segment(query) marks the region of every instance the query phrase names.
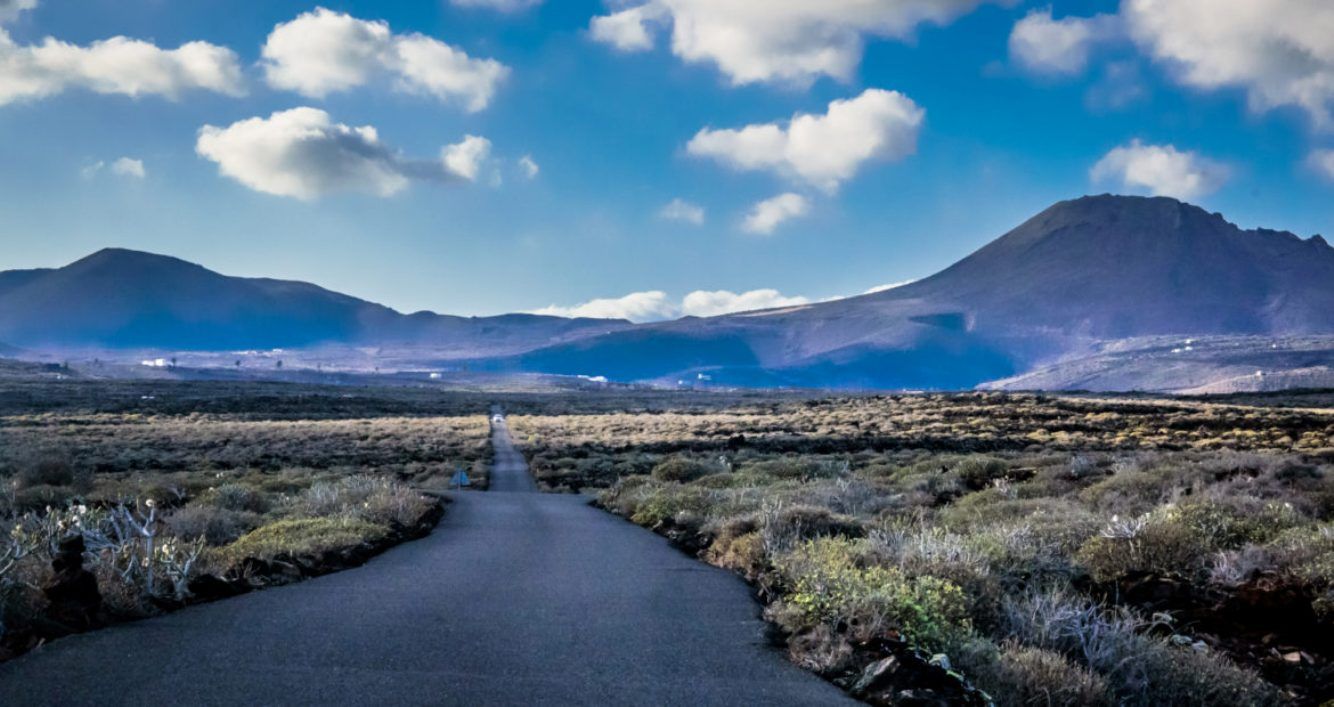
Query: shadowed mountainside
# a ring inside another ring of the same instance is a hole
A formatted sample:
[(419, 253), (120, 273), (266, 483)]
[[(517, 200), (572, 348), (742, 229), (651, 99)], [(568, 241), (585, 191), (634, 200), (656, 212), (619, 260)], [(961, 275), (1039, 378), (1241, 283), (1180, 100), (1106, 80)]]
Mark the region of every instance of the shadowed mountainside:
[(23, 346), (44, 346), (205, 350), (292, 348), (329, 343), (430, 346), (441, 354), (481, 356), (509, 354), (560, 341), (628, 326), (628, 322), (535, 316), (519, 314), (482, 318), (445, 316), (426, 312), (404, 315), (388, 308), (301, 282), (228, 277), (179, 259), (120, 249), (106, 249), (59, 269), (0, 272), (0, 340)]
[(517, 369), (641, 379), (696, 377), (702, 373), (719, 382), (838, 387), (961, 388), (1020, 373), (1038, 364), (1092, 351), (1100, 341), (1162, 335), (1285, 336), (1334, 333), (1334, 250), (1319, 236), (1304, 240), (1287, 232), (1239, 229), (1219, 216), (1169, 198), (1094, 196), (1058, 203), (961, 261), (931, 277), (892, 290), (808, 306), (657, 324), (530, 352), (503, 362)]
[[(1237, 356), (1241, 348), (1272, 345), (1266, 338), (1317, 337), (1301, 346), (1305, 380), (1317, 380), (1334, 362), (1334, 321), (1334, 249), (1319, 235), (1305, 240), (1287, 232), (1240, 229), (1220, 216), (1172, 199), (1102, 195), (1058, 203), (945, 270), (922, 280), (884, 292), (791, 308), (637, 325), (617, 320), (568, 319), (521, 314), (472, 319), (423, 313), (409, 315), (305, 283), (227, 277), (173, 258), (110, 248), (60, 269), (0, 272), (0, 341), (23, 347), (149, 348), (199, 351), (312, 347), (325, 345), (384, 347), (426, 364), (457, 360), (476, 370), (602, 376), (621, 381), (705, 381), (733, 385), (847, 388), (966, 388), (1003, 379), (1011, 386), (1075, 387), (1089, 381), (1123, 390), (1152, 380), (1153, 389), (1174, 388), (1170, 375), (1128, 346), (1108, 348), (1109, 343), (1162, 337), (1236, 337), (1225, 358), (1197, 361), (1189, 371), (1189, 387), (1207, 386), (1219, 376), (1255, 375), (1246, 368), (1284, 358)], [(1064, 365), (1100, 355), (1099, 364)]]

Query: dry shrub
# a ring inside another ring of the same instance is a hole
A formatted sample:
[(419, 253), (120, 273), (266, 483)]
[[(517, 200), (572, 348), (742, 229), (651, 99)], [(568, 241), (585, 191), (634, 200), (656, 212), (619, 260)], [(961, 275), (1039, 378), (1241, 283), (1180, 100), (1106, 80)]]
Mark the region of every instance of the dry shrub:
[(765, 476), (773, 479), (810, 481), (818, 479), (835, 478), (847, 473), (849, 468), (847, 463), (829, 459), (792, 457), (784, 457), (776, 459), (764, 460), (747, 464), (741, 471), (758, 476)]
[(70, 499), (87, 494), (93, 488), (93, 476), (89, 470), (77, 466), (70, 455), (62, 449), (49, 447), (25, 447), (15, 451), (9, 466), (12, 471), (12, 504), (15, 510), (42, 508), (49, 505), (60, 505)]
[(200, 498), (200, 502), (222, 509), (230, 511), (245, 512), (261, 514), (269, 511), (269, 502), (267, 496), (261, 491), (250, 486), (238, 483), (226, 483), (207, 492)]
[(313, 485), (293, 501), (289, 510), (291, 515), (310, 518), (343, 517), (360, 519), (387, 525), (407, 526), (415, 523), (435, 503), (403, 484), (386, 479), (366, 476), (356, 476), (333, 482), (322, 482)]
[(954, 467), (954, 471), (968, 488), (974, 490), (980, 490), (986, 488), (996, 481), (1005, 478), (1009, 471), (1009, 465), (1003, 460), (994, 457), (979, 455), (973, 455), (962, 459)]
[(1174, 646), (1166, 640), (1146, 633), (1150, 626), (1128, 610), (1109, 611), (1087, 599), (1060, 592), (1035, 592), (1005, 602), (1005, 630), (1016, 643), (1059, 653), (1101, 675), (1120, 704), (1149, 707), (1163, 704), (1206, 707), (1222, 704), (1248, 706), (1279, 704), (1278, 692), (1255, 672), (1241, 668), (1213, 651)]
[(46, 451), (32, 454), (21, 463), (15, 478), (20, 488), (28, 488), (38, 486), (50, 486), (69, 487), (86, 492), (91, 485), (91, 474), (84, 470), (77, 470), (69, 455), (60, 452)]
[(372, 522), (388, 525), (392, 527), (407, 527), (417, 523), (431, 506), (435, 503), (414, 490), (403, 485), (389, 482), (377, 483), (373, 490), (364, 497), (362, 510), (358, 511), (359, 516)]
[(631, 520), (637, 524), (649, 527), (657, 527), (669, 523), (674, 523), (677, 517), (683, 515), (698, 517), (705, 516), (710, 502), (710, 492), (704, 489), (676, 484), (667, 484), (656, 488), (651, 492), (647, 491), (648, 487), (641, 487), (638, 495), (633, 491), (626, 495), (626, 500), (630, 501)]
[(718, 468), (711, 464), (684, 457), (673, 457), (663, 461), (654, 467), (650, 475), (655, 481), (684, 483), (693, 481), (718, 472)]
[(203, 538), (208, 546), (219, 546), (228, 544), (261, 524), (261, 518), (259, 514), (247, 511), (233, 510), (206, 505), (190, 505), (174, 511), (165, 518), (166, 525), (172, 534), (180, 538), (189, 539)]
[[(0, 574), (0, 637), (6, 627), (26, 626), (41, 615), (48, 603), (44, 595), (39, 588), (45, 585), (54, 575), (49, 558), (44, 555), (30, 555), (16, 561), (4, 572)], [(5, 567), (4, 563), (0, 560), (0, 567)]]
[[(788, 640), (789, 655), (795, 664), (822, 675), (832, 675), (844, 672), (853, 667), (854, 650), (845, 635), (827, 625), (819, 624), (802, 630), (790, 636)], [(786, 610), (780, 603), (770, 607), (766, 614), (767, 619), (781, 625), (791, 624), (792, 620), (784, 616)]]
[(865, 528), (854, 518), (835, 513), (826, 508), (807, 505), (786, 506), (778, 504), (765, 507), (762, 515), (760, 529), (766, 552), (772, 556), (788, 551), (809, 540), (826, 537), (859, 538), (866, 534)]
[(998, 648), (990, 643), (986, 643), (984, 648), (961, 651), (957, 662), (994, 700), (996, 707), (1028, 707), (1034, 705), (1072, 707), (1111, 707), (1116, 704), (1103, 677), (1059, 653), (1045, 649), (1029, 647), (1010, 642)]
[(733, 518), (724, 523), (706, 552), (706, 559), (712, 564), (739, 572), (749, 579), (757, 579), (769, 566), (762, 535), (758, 530), (759, 525), (752, 517)]
[(1143, 524), (1121, 530), (1110, 530), (1089, 539), (1077, 552), (1077, 560), (1088, 569), (1094, 579), (1100, 582), (1111, 582), (1136, 573), (1193, 575), (1203, 569), (1203, 561), (1209, 551), (1197, 532), (1181, 523), (1161, 520), (1151, 520)]
[(128, 578), (116, 569), (113, 562), (97, 562), (91, 569), (96, 578), (104, 609), (113, 616), (125, 618), (142, 618), (160, 613), (159, 609), (152, 603), (148, 594), (134, 578)]

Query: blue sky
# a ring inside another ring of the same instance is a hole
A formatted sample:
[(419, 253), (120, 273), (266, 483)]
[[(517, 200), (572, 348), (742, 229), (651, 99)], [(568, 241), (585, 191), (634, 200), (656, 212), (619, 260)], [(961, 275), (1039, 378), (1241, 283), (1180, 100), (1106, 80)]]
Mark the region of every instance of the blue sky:
[[(591, 300), (649, 293), (598, 309), (649, 318), (847, 295), (933, 273), (1058, 200), (1105, 191), (1182, 195), (1243, 225), (1289, 229), (1303, 236), (1334, 231), (1334, 142), (1328, 112), (1334, 104), (1334, 40), (1310, 28), (1334, 25), (1334, 10), (1317, 0), (1129, 0), (1125, 2), (981, 3), (970, 0), (831, 0), (812, 10), (796, 0), (539, 1), (506, 10), (460, 6), (461, 0), (244, 4), (211, 0), (0, 0), (1, 51), (23, 60), (0, 69), (0, 269), (60, 265), (111, 244), (175, 255), (229, 274), (302, 279), (401, 309), (476, 314), (572, 307)], [(325, 76), (326, 52), (350, 47), (334, 26), (361, 30), (382, 20), (375, 56), (347, 64), (359, 77)], [(212, 45), (188, 58), (146, 59), (116, 46), (85, 56), (92, 43), (120, 35), (169, 51), (191, 41)], [(328, 139), (300, 155), (281, 160), (283, 131), (296, 124)], [(318, 7), (327, 21), (295, 24), (276, 60), (261, 53), (272, 32)], [(813, 143), (787, 123), (797, 114), (811, 115)], [(824, 120), (832, 102), (846, 102), (848, 121)], [(746, 220), (759, 204), (785, 196), (763, 219)], [(49, 36), (67, 44), (67, 51), (32, 51)], [(746, 32), (721, 40), (709, 30), (740, 26)], [(460, 146), (453, 163), (441, 158), (447, 145)], [(677, 199), (684, 204), (667, 219), (662, 209)], [(435, 52), (410, 59), (409, 44)], [(620, 18), (592, 31), (594, 17)]]

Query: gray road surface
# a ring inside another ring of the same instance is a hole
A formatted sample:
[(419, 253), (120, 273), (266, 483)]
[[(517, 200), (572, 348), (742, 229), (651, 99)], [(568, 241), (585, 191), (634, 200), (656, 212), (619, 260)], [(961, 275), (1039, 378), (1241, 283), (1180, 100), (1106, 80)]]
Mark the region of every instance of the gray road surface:
[(582, 497), (539, 494), (502, 421), (495, 429), (497, 460), (490, 493), (457, 493), (440, 527), (430, 537), (400, 546), (356, 569), (61, 640), (0, 667), (0, 705), (200, 705), (431, 704), (460, 705), (823, 705), (849, 702), (839, 690), (789, 664), (767, 641), (758, 608), (741, 580), (682, 555), (657, 536), (589, 506)]

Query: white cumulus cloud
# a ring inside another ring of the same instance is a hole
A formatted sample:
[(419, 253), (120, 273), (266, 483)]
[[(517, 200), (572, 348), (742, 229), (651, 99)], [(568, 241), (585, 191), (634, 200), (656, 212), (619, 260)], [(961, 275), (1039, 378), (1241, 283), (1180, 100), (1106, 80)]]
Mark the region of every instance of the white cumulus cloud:
[(708, 62), (716, 65), (735, 85), (776, 81), (802, 85), (824, 76), (849, 81), (860, 63), (867, 36), (908, 40), (920, 25), (943, 25), (979, 6), (983, 0), (736, 0), (648, 0), (630, 6), (592, 20), (590, 31), (592, 37), (624, 51), (647, 50), (653, 46), (655, 26), (671, 26), (671, 47), (674, 54), (687, 62)]
[(709, 317), (733, 313), (802, 305), (810, 303), (807, 298), (799, 296), (785, 296), (776, 289), (758, 289), (741, 293), (737, 293), (725, 290), (711, 291), (696, 291), (687, 295), (682, 301), (682, 313), (687, 316)]
[(1321, 176), (1326, 179), (1334, 182), (1334, 149), (1318, 149), (1312, 151), (1308, 157), (1307, 164)]
[(661, 208), (658, 213), (659, 218), (666, 220), (682, 222), (697, 225), (703, 225), (706, 215), (704, 208), (698, 205), (680, 198), (676, 198)]
[(488, 9), (503, 12), (516, 12), (529, 9), (542, 4), (543, 0), (450, 0), (451, 4), (459, 7)]
[(792, 193), (785, 193), (755, 204), (745, 218), (742, 227), (746, 232), (761, 235), (770, 235), (783, 223), (794, 218), (805, 216), (811, 209), (809, 200), (800, 194)]
[(691, 292), (678, 302), (673, 300), (664, 292), (655, 290), (631, 293), (622, 297), (597, 299), (573, 306), (554, 305), (532, 312), (536, 314), (555, 316), (624, 319), (636, 322), (662, 321), (686, 316), (709, 317), (739, 312), (803, 305), (810, 302), (806, 297), (786, 296), (774, 289), (758, 289), (739, 293), (726, 290), (709, 291), (699, 290)]
[(15, 43), (5, 30), (0, 29), (0, 105), (18, 100), (48, 97), (72, 88), (81, 88), (99, 93), (131, 96), (158, 95), (173, 99), (190, 90), (205, 90), (230, 95), (244, 94), (244, 84), (236, 55), (229, 49), (204, 42), (189, 42), (175, 49), (162, 49), (148, 42), (118, 36), (81, 46), (48, 37), (38, 44), (22, 45)]
[(120, 157), (109, 165), (104, 161), (96, 161), (81, 168), (80, 172), (82, 177), (89, 179), (96, 177), (105, 170), (116, 176), (137, 179), (144, 179), (147, 175), (146, 169), (142, 160), (126, 157)]
[(112, 162), (110, 169), (112, 173), (118, 176), (142, 179), (146, 177), (146, 170), (142, 160), (125, 157), (121, 157)]
[(495, 60), (472, 58), (462, 50), (421, 34), (394, 34), (386, 22), (363, 20), (322, 7), (275, 27), (262, 49), (262, 64), (269, 86), (317, 98), (336, 92), (349, 90), (385, 77), (397, 91), (432, 96), (444, 102), (458, 102), (472, 113), (487, 108), (500, 83), (509, 75), (509, 68)]
[(11, 20), (15, 18), (23, 12), (29, 10), (36, 8), (39, 0), (0, 0), (0, 22)]
[(1123, 0), (1121, 13), (1134, 39), (1153, 57), (1169, 66), (1182, 84), (1202, 89), (1239, 88), (1246, 91), (1252, 109), (1262, 111), (1282, 106), (1296, 106), (1305, 110), (1320, 126), (1329, 127), (1334, 120), (1331, 111), (1334, 101), (1334, 2), (1321, 0)]
[(267, 118), (256, 117), (236, 122), (226, 128), (207, 125), (200, 129), (196, 146), (199, 155), (217, 164), (221, 173), (256, 191), (307, 200), (338, 192), (351, 192), (388, 196), (402, 191), (414, 180), (456, 180), (463, 176), (446, 170), (443, 164), (434, 161), (406, 159), (380, 141), (377, 131), (371, 126), (353, 127), (336, 122), (324, 111), (307, 106), (274, 113)]
[(740, 129), (702, 130), (688, 143), (687, 150), (691, 155), (710, 158), (738, 170), (772, 172), (833, 193), (842, 183), (852, 178), (863, 165), (873, 160), (890, 161), (901, 159), (914, 153), (925, 113), (913, 100), (898, 92), (879, 89), (869, 89), (856, 98), (832, 101), (824, 115), (796, 114), (786, 126), (775, 123), (750, 125)]
[(531, 312), (535, 314), (575, 318), (625, 319), (636, 322), (653, 321), (672, 318), (677, 310), (677, 306), (670, 300), (664, 291), (646, 291), (633, 293), (619, 298), (608, 298), (596, 299), (573, 306), (563, 306), (553, 305)]
[(1184, 200), (1194, 199), (1213, 193), (1225, 183), (1229, 175), (1228, 166), (1190, 151), (1181, 151), (1171, 145), (1152, 145), (1136, 140), (1113, 149), (1098, 161), (1089, 172), (1093, 182), (1119, 182), (1122, 187), (1133, 190), (1142, 190), (1156, 196), (1168, 196)]
[(1068, 17), (1057, 20), (1052, 17), (1052, 9), (1048, 8), (1034, 10), (1016, 23), (1009, 38), (1009, 50), (1011, 57), (1027, 70), (1043, 74), (1075, 74), (1083, 72), (1087, 66), (1091, 49), (1098, 43), (1119, 35), (1120, 25), (1118, 18), (1112, 15), (1100, 15), (1090, 18)]
[(662, 8), (658, 4), (651, 3), (641, 6), (627, 9), (610, 15), (594, 17), (590, 23), (590, 34), (594, 40), (610, 45), (621, 52), (647, 51), (653, 47), (654, 40), (648, 23), (663, 16)]
[(907, 280), (874, 286), (865, 290), (862, 294), (873, 294), (896, 289), (915, 282), (917, 280)]
[(522, 175), (529, 180), (535, 179), (540, 173), (540, 167), (531, 155), (526, 155), (517, 160), (518, 167)]
[(483, 165), (491, 153), (491, 142), (483, 137), (468, 135), (461, 142), (442, 148), (441, 159), (447, 172), (472, 182), (476, 181)]

